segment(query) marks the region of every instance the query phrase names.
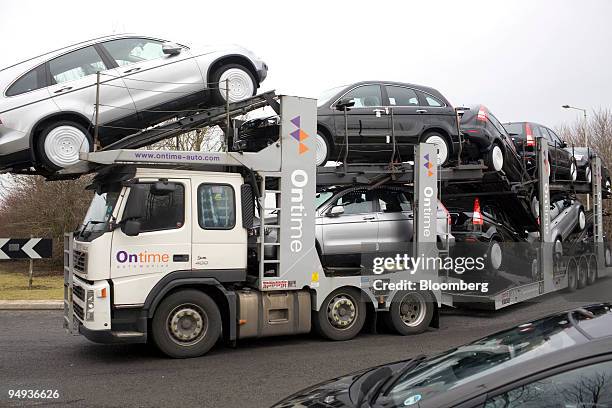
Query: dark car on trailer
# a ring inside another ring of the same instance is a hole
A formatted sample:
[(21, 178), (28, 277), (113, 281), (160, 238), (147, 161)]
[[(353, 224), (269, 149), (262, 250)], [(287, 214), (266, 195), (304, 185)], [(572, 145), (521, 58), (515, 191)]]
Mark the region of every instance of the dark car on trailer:
[(370, 407), (375, 408), (408, 407), (516, 408), (563, 407), (612, 407), (612, 303), (601, 303), (550, 315), (541, 319), (527, 322), (462, 346), (428, 357), (422, 355), (406, 360), (389, 363), (330, 380), (301, 391), (276, 404), (275, 408), (308, 407)]
[(576, 181), (577, 177), (576, 162), (568, 148), (567, 143), (562, 140), (554, 131), (547, 127), (534, 122), (509, 122), (502, 125), (511, 136), (512, 140), (526, 167), (530, 174), (534, 174), (537, 167), (536, 142), (537, 137), (547, 141), (549, 153), (550, 173), (552, 179), (558, 181)]
[(610, 175), (607, 167), (603, 160), (603, 156), (596, 151), (598, 150), (588, 147), (566, 147), (566, 150), (572, 154), (576, 163), (577, 169), (577, 179), (580, 181), (586, 181), (588, 184), (592, 182), (591, 166), (595, 157), (598, 156), (601, 160), (601, 180), (602, 192), (605, 194), (609, 194), (611, 190), (612, 186)]
[(460, 113), (460, 128), (463, 140), (462, 157), (472, 160), (483, 158), (488, 169), (496, 172), (503, 171), (511, 181), (523, 181), (527, 175), (523, 169), (520, 156), (516, 150), (511, 138), (502, 124), (486, 106), (480, 104), (458, 109)]
[[(405, 83), (385, 81), (363, 81), (325, 91), (318, 99), (316, 147), (316, 162), (319, 167), (330, 161), (343, 161), (346, 153), (346, 161), (355, 162), (386, 163), (413, 160), (413, 146), (421, 142), (432, 143), (438, 145), (438, 160), (441, 165), (451, 161), (457, 156), (459, 143), (456, 111), (448, 100), (438, 91), (429, 87)], [(247, 151), (258, 150), (278, 140), (278, 118), (272, 117), (245, 122), (240, 129), (233, 149)], [(348, 149), (345, 140), (345, 134), (348, 134)], [(393, 138), (396, 142), (394, 150)]]
[(482, 197), (458, 197), (443, 199), (451, 218), (451, 229), (456, 242), (452, 252), (452, 257), (475, 257), (482, 256), (485, 260), (485, 272), (494, 278), (497, 272), (501, 270), (536, 279), (538, 271), (535, 252), (531, 244), (535, 238), (533, 234), (529, 234), (515, 218), (520, 216), (517, 207), (502, 197), (498, 197), (486, 195)]

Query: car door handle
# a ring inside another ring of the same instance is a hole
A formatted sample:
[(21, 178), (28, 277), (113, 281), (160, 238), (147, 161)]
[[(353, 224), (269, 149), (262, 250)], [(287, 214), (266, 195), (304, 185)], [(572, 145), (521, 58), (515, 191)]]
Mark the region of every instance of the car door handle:
[(66, 87), (59, 89), (53, 92), (55, 93), (58, 94), (56, 93), (61, 93), (65, 91), (67, 91), (73, 89), (72, 87)]
[(376, 117), (381, 117), (383, 113), (386, 114), (387, 114), (387, 110), (385, 109), (373, 109), (373, 111), (376, 115)]
[(375, 218), (375, 216), (367, 216), (363, 217), (363, 220), (374, 220)]
[(126, 71), (124, 71), (125, 74), (139, 71), (140, 69), (141, 71), (141, 67), (136, 67), (131, 69), (130, 69)]
[(427, 110), (425, 109), (417, 109), (416, 112), (417, 113), (421, 114), (426, 113), (427, 113)]
[(189, 260), (189, 255), (185, 254), (176, 254), (174, 255), (173, 256), (173, 262), (188, 262)]
[(407, 217), (409, 219), (414, 219), (414, 215), (412, 214), (408, 214)]

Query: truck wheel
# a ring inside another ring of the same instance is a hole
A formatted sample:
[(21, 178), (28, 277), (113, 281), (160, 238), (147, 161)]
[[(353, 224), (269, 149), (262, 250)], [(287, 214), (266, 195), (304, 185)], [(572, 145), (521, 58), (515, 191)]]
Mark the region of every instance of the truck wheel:
[(578, 277), (577, 286), (579, 289), (583, 288), (587, 286), (588, 276), (588, 267), (589, 267), (587, 258), (585, 256), (581, 256), (578, 260)]
[(385, 313), (383, 317), (388, 327), (393, 329), (402, 335), (418, 334), (425, 331), (429, 326), (433, 317), (434, 311), (434, 306), (429, 295), (424, 292), (413, 292), (403, 291), (396, 294), (390, 306), (389, 312)]
[(320, 310), (316, 312), (313, 321), (316, 331), (321, 335), (331, 340), (335, 340), (339, 341), (348, 340), (354, 337), (360, 332), (364, 325), (365, 321), (365, 304), (361, 299), (362, 295), (360, 291), (354, 288), (347, 287), (336, 290), (327, 297), (321, 306)]
[(578, 271), (578, 265), (575, 258), (571, 258), (568, 262), (566, 270), (568, 282), (567, 291), (569, 292), (573, 292), (577, 289)]
[(594, 255), (590, 255), (588, 261), (588, 266), (587, 285), (591, 285), (595, 283), (597, 279), (598, 271), (597, 257)]
[(152, 329), (153, 339), (157, 347), (165, 354), (174, 358), (186, 358), (195, 357), (205, 354), (217, 341), (221, 332), (221, 318), (219, 310), (214, 301), (205, 293), (195, 290), (181, 290), (170, 295), (161, 302), (156, 311), (152, 321)]

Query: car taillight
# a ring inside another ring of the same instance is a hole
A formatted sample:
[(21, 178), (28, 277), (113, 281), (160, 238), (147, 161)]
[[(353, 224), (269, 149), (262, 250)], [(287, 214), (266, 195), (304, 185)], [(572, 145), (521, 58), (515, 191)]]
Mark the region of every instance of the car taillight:
[(535, 139), (533, 136), (532, 130), (530, 124), (528, 123), (525, 124), (526, 130), (526, 144), (528, 147), (531, 146), (535, 146)]
[(482, 105), (479, 109), (477, 116), (477, 120), (482, 121), (487, 121), (487, 111), (485, 107), (483, 106)]
[(479, 198), (476, 198), (474, 201), (473, 215), (472, 218), (472, 224), (482, 226), (483, 224), (483, 219), (480, 205)]

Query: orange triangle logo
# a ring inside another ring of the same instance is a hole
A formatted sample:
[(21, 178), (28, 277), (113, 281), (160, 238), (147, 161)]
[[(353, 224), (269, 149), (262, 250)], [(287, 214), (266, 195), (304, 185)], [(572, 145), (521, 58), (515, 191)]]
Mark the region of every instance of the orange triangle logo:
[(300, 142), (304, 140), (309, 137), (309, 135), (301, 129), (299, 131), (299, 140)]
[(300, 155), (308, 151), (309, 150), (307, 146), (303, 143), (300, 142), (299, 145), (299, 153)]

